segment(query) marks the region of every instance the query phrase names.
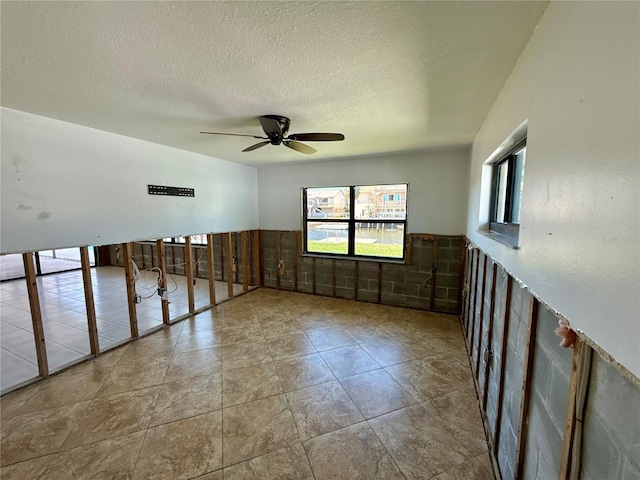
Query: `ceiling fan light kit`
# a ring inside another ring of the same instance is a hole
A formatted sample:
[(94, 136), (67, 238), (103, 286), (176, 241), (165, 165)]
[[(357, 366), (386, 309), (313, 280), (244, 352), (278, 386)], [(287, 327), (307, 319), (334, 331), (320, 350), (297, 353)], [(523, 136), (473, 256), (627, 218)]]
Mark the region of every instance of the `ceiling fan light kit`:
[(287, 136), (290, 124), (290, 119), (286, 117), (277, 115), (264, 115), (259, 118), (262, 127), (266, 137), (251, 135), (216, 132), (199, 132), (203, 134), (241, 136), (259, 139), (262, 141), (248, 147), (241, 151), (246, 152), (255, 150), (269, 144), (276, 145), (283, 145), (298, 152), (306, 154), (312, 154), (318, 151), (300, 141), (341, 141), (345, 138), (343, 134), (335, 133), (296, 133)]

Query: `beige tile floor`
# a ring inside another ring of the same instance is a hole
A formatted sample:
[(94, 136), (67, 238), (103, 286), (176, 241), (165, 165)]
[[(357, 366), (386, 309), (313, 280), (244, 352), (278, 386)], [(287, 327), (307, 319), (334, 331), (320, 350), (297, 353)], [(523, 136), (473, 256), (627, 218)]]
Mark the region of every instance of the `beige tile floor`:
[(487, 449), (460, 326), (456, 317), (266, 289), (258, 289), (207, 312), (117, 349), (46, 380), (0, 398), (2, 417), (0, 454), (2, 479), (192, 479), (423, 479), (493, 479)]
[[(38, 277), (37, 282), (50, 372), (55, 372), (90, 355), (90, 351), (83, 282), (81, 271), (76, 270)], [(0, 282), (0, 392), (5, 392), (38, 376), (37, 360), (26, 283), (24, 279)], [(120, 267), (107, 266), (92, 268), (91, 272), (100, 348), (104, 352), (130, 338), (130, 329), (124, 269)], [(150, 280), (141, 278), (136, 290), (146, 298), (136, 306), (139, 331), (143, 333), (162, 325), (161, 298), (144, 288), (145, 280), (148, 285)], [(168, 288), (171, 292), (169, 309), (171, 318), (176, 318), (188, 312), (186, 276), (171, 275), (168, 281)], [(197, 279), (195, 287), (195, 307), (199, 308), (209, 304), (208, 280)], [(228, 298), (228, 285), (223, 282), (216, 282), (216, 297), (218, 301)], [(234, 295), (242, 291), (242, 285), (234, 285)]]

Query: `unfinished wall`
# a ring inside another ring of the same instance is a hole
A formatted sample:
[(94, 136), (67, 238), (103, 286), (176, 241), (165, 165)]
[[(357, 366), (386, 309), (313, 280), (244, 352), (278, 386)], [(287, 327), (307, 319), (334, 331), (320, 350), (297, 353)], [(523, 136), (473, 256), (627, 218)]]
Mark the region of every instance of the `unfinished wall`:
[(584, 430), (584, 452), (582, 457), (581, 476), (584, 480), (613, 479), (640, 479), (640, 395), (638, 387), (634, 385), (600, 357), (596, 355), (593, 359), (589, 384), (589, 396), (585, 411)]
[[(640, 303), (640, 248), (639, 184), (640, 178), (640, 22), (640, 2), (550, 2), (534, 32), (473, 143), (469, 187), (469, 202), (466, 236), (504, 266), (554, 309), (561, 313), (636, 375), (640, 376), (640, 323), (637, 316)], [(528, 123), (527, 153), (520, 224), (520, 250), (513, 250), (483, 235), (489, 215), (490, 187), (490, 166), (484, 162), (525, 119)]]
[(406, 264), (399, 264), (361, 260), (347, 260), (302, 256), (301, 231), (262, 231), (262, 245), (264, 286), (383, 304), (454, 313), (458, 313), (459, 307), (462, 238), (458, 236), (408, 235), (410, 245)]
[(476, 381), (476, 387), (483, 414), (487, 436), (497, 469), (502, 479), (566, 478), (559, 472), (572, 472), (576, 478), (595, 479), (640, 479), (640, 381), (628, 371), (623, 372), (606, 363), (585, 340), (578, 340), (575, 350), (560, 347), (560, 338), (555, 333), (559, 317), (538, 299), (520, 282), (484, 252), (472, 245), (467, 252), (464, 289), (467, 293), (461, 318), (465, 331), (470, 362)]
[[(214, 279), (218, 281), (228, 281), (228, 265), (227, 234), (213, 234), (214, 244)], [(134, 242), (132, 258), (140, 270), (152, 268), (159, 265), (158, 261), (157, 246), (155, 242)], [(186, 275), (185, 264), (185, 244), (164, 242), (165, 252), (166, 269), (169, 274)], [(243, 264), (244, 260), (242, 248), (241, 232), (231, 232), (231, 246), (232, 282), (240, 284), (244, 282)], [(205, 245), (192, 245), (192, 253), (194, 277), (199, 278), (209, 278), (208, 265)], [(258, 280), (254, 266), (255, 257), (251, 240), (251, 232), (247, 232), (247, 280), (249, 285), (257, 285)], [(110, 259), (110, 265), (123, 266), (123, 256), (121, 252), (121, 244), (109, 245)]]
[[(86, 245), (102, 245), (154, 238), (165, 238), (191, 233), (221, 232), (254, 229), (258, 227), (257, 170), (253, 168), (160, 145), (18, 111), (2, 108), (0, 112), (2, 124), (1, 135), (1, 213), (3, 225), (0, 241), (2, 254)], [(195, 188), (195, 198), (152, 196), (147, 193), (147, 184), (189, 187)]]

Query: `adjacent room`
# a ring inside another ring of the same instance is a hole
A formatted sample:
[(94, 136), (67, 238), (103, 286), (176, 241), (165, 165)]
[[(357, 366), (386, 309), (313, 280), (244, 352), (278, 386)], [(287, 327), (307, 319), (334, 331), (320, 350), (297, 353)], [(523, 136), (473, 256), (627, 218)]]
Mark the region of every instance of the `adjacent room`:
[(4, 479), (439, 479), (640, 479), (640, 2), (487, 1), (49, 2), (3, 0), (0, 5), (1, 88), (0, 297), (0, 476)]

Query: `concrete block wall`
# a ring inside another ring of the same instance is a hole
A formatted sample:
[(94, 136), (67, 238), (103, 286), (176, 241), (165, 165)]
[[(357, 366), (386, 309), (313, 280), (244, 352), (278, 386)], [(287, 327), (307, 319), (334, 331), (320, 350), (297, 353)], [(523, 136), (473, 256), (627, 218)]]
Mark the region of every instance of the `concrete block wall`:
[[(431, 236), (409, 236), (410, 261), (405, 264), (385, 262), (302, 256), (301, 231), (262, 231), (262, 250), (264, 286), (327, 296), (354, 299), (361, 301), (452, 313), (459, 311), (462, 238), (455, 236), (438, 236), (435, 254), (435, 276), (432, 270), (434, 241), (422, 238)], [(431, 300), (434, 281), (435, 287), (433, 302)]]
[[(497, 407), (500, 411), (500, 424), (499, 437), (494, 440), (498, 442), (498, 449), (497, 458), (500, 470), (503, 479), (512, 479), (515, 475), (515, 463), (519, 417), (521, 402), (521, 392), (524, 368), (524, 353), (526, 349), (526, 335), (530, 294), (514, 279), (509, 276), (507, 281), (511, 283), (511, 301), (509, 307), (509, 325), (507, 345), (505, 356), (505, 373), (503, 403)], [(494, 341), (494, 350), (500, 349)]]
[(640, 388), (621, 375), (613, 366), (606, 363), (599, 355), (593, 355), (588, 398), (585, 410), (581, 472), (581, 478), (588, 480), (611, 479), (640, 479)]
[(492, 344), (490, 345), (487, 338), (484, 343), (484, 348), (490, 348), (492, 355), (488, 367), (482, 362), (483, 370), (489, 368), (488, 384), (484, 386), (483, 391), (488, 388), (487, 397), (486, 410), (487, 418), (489, 425), (495, 425), (497, 417), (498, 401), (498, 386), (500, 374), (500, 366), (502, 363), (504, 353), (501, 348), (497, 348), (503, 341), (505, 318), (504, 314), (506, 291), (509, 280), (509, 277), (504, 270), (496, 266), (496, 282), (495, 297), (493, 317)]
[(559, 347), (560, 339), (554, 332), (558, 325), (558, 318), (547, 309), (541, 306), (538, 311), (537, 334), (534, 355), (532, 386), (526, 444), (524, 471), (525, 478), (553, 478), (557, 476), (560, 466), (566, 414), (567, 410), (573, 350)]
[[(628, 372), (608, 364), (598, 352), (603, 353), (601, 349), (583, 341), (581, 345), (582, 355), (593, 355), (590, 372), (585, 377), (572, 370), (573, 350), (559, 347), (560, 339), (554, 332), (558, 325), (558, 316), (524, 286), (489, 257), (484, 269), (485, 254), (474, 247), (466, 251), (465, 288), (469, 297), (461, 316), (461, 322), (465, 328), (469, 357), (476, 380), (476, 387), (483, 414), (486, 432), (498, 477), (506, 480), (515, 478), (534, 479), (558, 478), (561, 466), (567, 423), (571, 425), (574, 417), (568, 411), (572, 374), (575, 378), (574, 388), (583, 388), (588, 392), (584, 410), (584, 429), (580, 430), (580, 422), (574, 422), (577, 442), (573, 452), (579, 458), (580, 472), (571, 472), (572, 478), (597, 479), (640, 479), (640, 381)], [(482, 353), (487, 350), (493, 352), (486, 364)], [(521, 473), (518, 478), (517, 451), (520, 451)], [(506, 343), (503, 351), (503, 336), (506, 331)], [(493, 269), (497, 273), (493, 289)], [(493, 302), (493, 322), (489, 321)], [(527, 407), (520, 410), (526, 397)], [(529, 346), (528, 338), (536, 339)], [(483, 304), (483, 315), (478, 314)], [(528, 336), (530, 325), (533, 335)], [(521, 438), (524, 445), (517, 445)], [(486, 407), (483, 400), (486, 391)]]

